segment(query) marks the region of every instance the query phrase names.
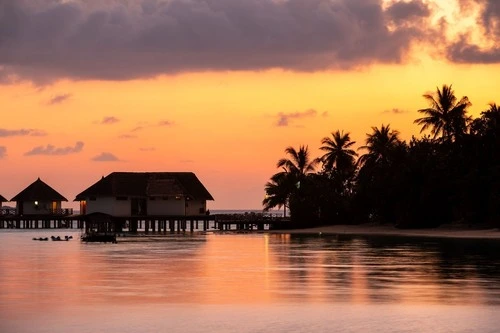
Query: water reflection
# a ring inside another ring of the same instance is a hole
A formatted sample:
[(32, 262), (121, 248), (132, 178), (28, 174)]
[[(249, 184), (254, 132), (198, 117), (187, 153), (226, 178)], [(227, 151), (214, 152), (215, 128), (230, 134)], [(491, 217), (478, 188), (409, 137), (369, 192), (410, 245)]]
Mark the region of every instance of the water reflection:
[(417, 238), (376, 236), (368, 237), (351, 236), (328, 237), (294, 235), (287, 237), (278, 236), (275, 240), (281, 250), (276, 253), (278, 265), (275, 269), (287, 276), (280, 279), (286, 281), (288, 290), (277, 289), (273, 291), (288, 296), (292, 295), (305, 300), (355, 302), (431, 303), (444, 304), (500, 304), (500, 245), (498, 241), (490, 240)]
[(15, 308), (66, 307), (101, 304), (144, 304), (158, 303), (181, 304), (271, 304), (290, 303), (313, 304), (321, 303), (364, 304), (458, 304), (463, 305), (500, 304), (500, 242), (493, 240), (445, 239), (382, 237), (252, 234), (216, 234), (172, 235), (162, 238), (139, 238), (123, 239), (117, 244), (84, 244), (76, 240), (78, 234), (74, 233), (75, 240), (68, 242), (35, 242), (30, 238), (44, 236), (43, 231), (1, 231), (0, 239), (0, 312), (16, 315)]

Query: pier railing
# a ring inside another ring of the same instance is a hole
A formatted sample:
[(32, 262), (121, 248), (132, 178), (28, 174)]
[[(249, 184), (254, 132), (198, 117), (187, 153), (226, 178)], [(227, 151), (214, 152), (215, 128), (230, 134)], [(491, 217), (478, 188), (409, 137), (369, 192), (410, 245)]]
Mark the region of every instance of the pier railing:
[(14, 208), (0, 208), (0, 215), (4, 216), (9, 215), (15, 215), (16, 213), (16, 209)]
[(60, 209), (54, 209), (50, 210), (50, 214), (64, 216), (72, 215), (73, 213), (73, 209), (71, 208), (62, 208)]
[[(59, 209), (50, 209), (47, 215), (64, 216), (68, 216), (73, 214), (73, 209), (71, 208), (64, 208)], [(0, 216), (10, 216), (17, 215), (17, 213), (16, 208), (0, 208)]]

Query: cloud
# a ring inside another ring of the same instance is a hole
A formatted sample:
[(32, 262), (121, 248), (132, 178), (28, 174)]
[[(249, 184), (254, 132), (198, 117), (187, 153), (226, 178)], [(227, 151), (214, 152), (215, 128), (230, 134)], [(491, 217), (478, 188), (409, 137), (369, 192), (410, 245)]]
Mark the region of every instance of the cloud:
[(67, 100), (71, 97), (71, 94), (60, 94), (62, 95), (57, 95), (51, 98), (47, 103), (49, 105), (54, 105), (59, 104)]
[(145, 148), (141, 148), (138, 150), (145, 152), (155, 151), (157, 149), (153, 147), (143, 147)]
[(120, 121), (119, 119), (113, 116), (107, 116), (109, 117), (104, 117), (102, 121), (101, 120), (101, 124), (114, 124)]
[[(90, 1), (82, 0), (63, 1), (47, 0), (4, 0), (3, 10), (0, 14), (0, 81), (26, 79), (42, 83), (66, 78), (76, 80), (82, 79), (123, 80), (152, 77), (164, 74), (192, 71), (231, 70), (259, 70), (277, 68), (299, 71), (312, 71), (333, 68), (348, 68), (374, 63), (403, 63), (413, 43), (429, 33), (430, 28), (421, 21), (429, 12), (420, 0), (400, 1), (386, 9), (384, 0), (207, 0), (203, 1), (183, 0)], [(388, 28), (395, 21), (407, 23)], [(420, 19), (416, 25), (410, 21), (415, 18)]]
[(383, 113), (402, 114), (405, 113), (409, 112), (407, 110), (403, 110), (398, 108), (391, 108), (393, 109), (383, 111)]
[(290, 122), (294, 120), (306, 118), (314, 117), (317, 115), (317, 111), (313, 109), (308, 109), (308, 110), (300, 112), (288, 113), (283, 113), (281, 112), (277, 114), (277, 118), (276, 126), (280, 127), (284, 127), (289, 126)]
[(45, 131), (34, 129), (14, 129), (12, 130), (8, 129), (0, 128), (0, 137), (22, 136), (43, 136), (47, 135)]
[(468, 36), (461, 36), (459, 40), (448, 47), (447, 55), (449, 59), (455, 62), (464, 63), (476, 63), (491, 64), (500, 62), (500, 47), (495, 47), (487, 48), (481, 47), (470, 42)]
[(72, 154), (81, 152), (85, 143), (79, 141), (72, 147), (70, 146), (58, 148), (50, 144), (46, 146), (38, 146), (29, 151), (23, 154), (26, 156), (45, 155), (58, 156)]
[(129, 134), (123, 134), (119, 136), (119, 138), (124, 139), (133, 139), (137, 138), (137, 136)]
[(107, 152), (102, 152), (102, 153), (92, 158), (92, 161), (104, 162), (113, 161), (119, 161), (119, 160), (114, 154)]
[(158, 126), (173, 126), (174, 124), (174, 122), (167, 120), (163, 121), (160, 121), (158, 124)]
[(7, 155), (7, 150), (5, 146), (0, 146), (0, 159), (2, 159), (6, 157)]
[(390, 5), (386, 11), (387, 14), (394, 22), (399, 23), (407, 22), (410, 20), (414, 20), (420, 18), (425, 18), (429, 16), (431, 12), (428, 6), (420, 1), (413, 0), (408, 2), (396, 2)]
[(144, 126), (138, 126), (134, 128), (129, 132), (136, 132), (140, 131), (144, 129)]
[[(497, 0), (460, 0), (460, 6), (462, 11), (461, 16), (470, 16), (471, 8), (475, 8), (475, 6), (479, 6), (479, 16), (476, 18), (478, 26), (473, 29), (476, 34), (474, 38), (470, 32), (459, 35), (455, 40), (450, 42), (446, 49), (446, 55), (450, 61), (461, 63), (481, 63), (485, 64), (500, 63), (500, 2)], [(482, 33), (482, 38), (477, 38), (477, 32)]]

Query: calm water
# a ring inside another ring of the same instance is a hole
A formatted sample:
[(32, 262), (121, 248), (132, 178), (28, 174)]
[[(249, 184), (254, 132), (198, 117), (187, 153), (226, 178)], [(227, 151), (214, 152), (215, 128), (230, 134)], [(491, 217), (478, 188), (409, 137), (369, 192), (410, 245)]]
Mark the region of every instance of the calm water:
[[(1, 230), (0, 238), (0, 332), (275, 332), (497, 332), (500, 314), (500, 241), (429, 239), (425, 238), (304, 236), (256, 234), (221, 234), (173, 235), (161, 238), (149, 237), (123, 239), (117, 244), (82, 244), (78, 239), (79, 233), (72, 231), (52, 231)], [(70, 242), (32, 241), (32, 237), (74, 235)]]

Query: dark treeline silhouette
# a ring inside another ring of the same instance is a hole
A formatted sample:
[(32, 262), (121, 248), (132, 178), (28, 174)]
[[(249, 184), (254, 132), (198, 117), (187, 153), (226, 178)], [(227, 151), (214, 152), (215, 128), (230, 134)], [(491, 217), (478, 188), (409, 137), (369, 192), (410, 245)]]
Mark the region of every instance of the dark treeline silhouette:
[(336, 131), (321, 140), (323, 156), (313, 159), (307, 146), (300, 146), (298, 150), (292, 147), (285, 148), (286, 157), (278, 161), (279, 172), (272, 176), (265, 186), (266, 195), (263, 204), (265, 211), (275, 207), (289, 209), (292, 227), (299, 227), (329, 224), (361, 223), (373, 221), (393, 224), (402, 228), (420, 228), (435, 227), (445, 223), (494, 224), (500, 222), (500, 110), (494, 102), (475, 120), (467, 114), (471, 104), (466, 96), (458, 100), (451, 86), (444, 85), (431, 95), (423, 95), (430, 107), (418, 110), (422, 117), (413, 122), (421, 126), (421, 132), (431, 131), (420, 138), (413, 137), (409, 142), (401, 140), (399, 132), (383, 124), (379, 127), (372, 127), (371, 133), (367, 134), (365, 145), (358, 148), (359, 154), (351, 148), (354, 144), (348, 132)]

